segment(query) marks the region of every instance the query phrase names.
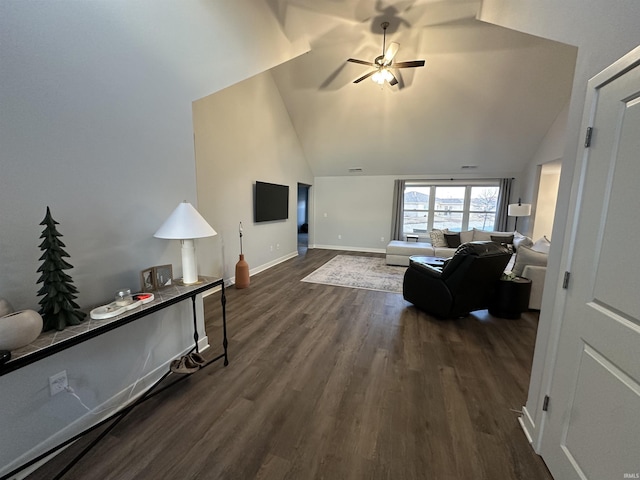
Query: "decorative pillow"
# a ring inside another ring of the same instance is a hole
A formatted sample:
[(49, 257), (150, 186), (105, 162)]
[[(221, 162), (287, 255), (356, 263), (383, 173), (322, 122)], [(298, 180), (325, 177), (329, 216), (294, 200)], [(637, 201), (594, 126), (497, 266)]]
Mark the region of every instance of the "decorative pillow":
[(532, 250), (544, 253), (549, 253), (550, 246), (550, 242), (545, 236), (542, 237), (535, 242), (531, 248)]
[(491, 236), (490, 232), (485, 231), (474, 228), (473, 229), (473, 241), (491, 241)]
[(439, 247), (446, 247), (448, 246), (444, 235), (446, 231), (448, 234), (448, 230), (442, 230), (434, 229), (429, 233), (431, 241), (431, 244), (434, 248)]
[(466, 231), (461, 231), (460, 234), (460, 239), (461, 243), (467, 243), (473, 241), (473, 230), (470, 230)]
[(533, 242), (530, 237), (522, 235), (522, 234), (516, 231), (515, 230), (514, 235), (513, 244), (516, 251), (522, 246), (529, 247), (533, 246)]
[(512, 272), (517, 276), (521, 276), (525, 266), (529, 265), (536, 266), (547, 266), (548, 255), (546, 253), (534, 251), (529, 247), (522, 245), (520, 245), (517, 250), (515, 262)]
[(461, 237), (460, 233), (456, 232), (445, 232), (444, 235), (446, 241), (449, 248), (456, 248), (461, 245)]
[(487, 231), (481, 230), (474, 228), (473, 231), (473, 241), (492, 241), (491, 238), (492, 235), (503, 236), (509, 236), (513, 235), (513, 232), (493, 231)]

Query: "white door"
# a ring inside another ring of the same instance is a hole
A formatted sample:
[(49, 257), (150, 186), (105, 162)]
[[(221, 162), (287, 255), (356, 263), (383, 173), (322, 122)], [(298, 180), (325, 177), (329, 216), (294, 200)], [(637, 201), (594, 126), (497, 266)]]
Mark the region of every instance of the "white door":
[(576, 479), (613, 480), (640, 477), (640, 65), (640, 47), (590, 81), (585, 113), (593, 127), (592, 145), (585, 150), (577, 173), (579, 180), (576, 213), (571, 227), (572, 249), (570, 261), (570, 279), (565, 299), (563, 317), (540, 452), (556, 480)]

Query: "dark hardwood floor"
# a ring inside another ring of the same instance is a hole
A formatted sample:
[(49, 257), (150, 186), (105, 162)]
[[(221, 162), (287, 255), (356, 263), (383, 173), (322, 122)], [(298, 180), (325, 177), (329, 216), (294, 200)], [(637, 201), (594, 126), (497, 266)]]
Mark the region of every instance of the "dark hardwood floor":
[[(299, 280), (337, 254), (366, 254), (315, 249), (252, 277), (248, 290), (226, 289), (230, 364), (226, 368), (218, 361), (142, 404), (65, 475), (65, 479), (423, 479), (447, 480), (470, 479), (552, 479), (543, 462), (532, 450), (517, 422), (517, 412), (526, 400), (538, 315), (530, 311), (517, 321), (495, 318), (484, 311), (460, 320), (440, 321), (421, 313), (395, 294), (306, 283)], [(219, 293), (205, 299), (206, 325), (212, 347), (203, 354), (210, 359), (221, 352)], [(49, 480), (92, 438), (94, 432), (67, 449), (28, 478)]]

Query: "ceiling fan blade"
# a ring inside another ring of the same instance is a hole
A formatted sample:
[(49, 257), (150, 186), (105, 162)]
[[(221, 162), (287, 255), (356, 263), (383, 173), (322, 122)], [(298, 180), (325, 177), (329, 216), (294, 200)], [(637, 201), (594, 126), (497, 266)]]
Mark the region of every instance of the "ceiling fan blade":
[(361, 60), (357, 59), (350, 58), (346, 60), (349, 62), (366, 65), (368, 66), (372, 66), (376, 67), (377, 65), (371, 62)]
[(399, 49), (399, 44), (396, 42), (391, 42), (384, 55), (384, 62), (385, 66), (390, 64), (397, 53)]
[(423, 67), (425, 64), (425, 60), (416, 60), (414, 61), (410, 61), (395, 63), (391, 66), (394, 68), (404, 68)]
[(370, 77), (378, 71), (376, 70), (374, 70), (362, 76), (354, 81), (353, 83), (358, 83)]
[(392, 79), (389, 81), (389, 85), (392, 86), (396, 86), (394, 85), (398, 84), (398, 80), (397, 79), (390, 70), (388, 70), (391, 75)]

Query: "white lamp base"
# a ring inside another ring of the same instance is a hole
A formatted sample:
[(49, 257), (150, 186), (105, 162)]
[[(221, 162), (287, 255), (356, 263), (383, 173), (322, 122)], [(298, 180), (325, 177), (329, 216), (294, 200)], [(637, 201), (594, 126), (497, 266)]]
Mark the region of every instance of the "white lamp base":
[(182, 255), (182, 262), (183, 274), (182, 283), (186, 285), (198, 284), (197, 266), (195, 252), (195, 244), (193, 239), (186, 239), (181, 241), (182, 245), (181, 251)]

